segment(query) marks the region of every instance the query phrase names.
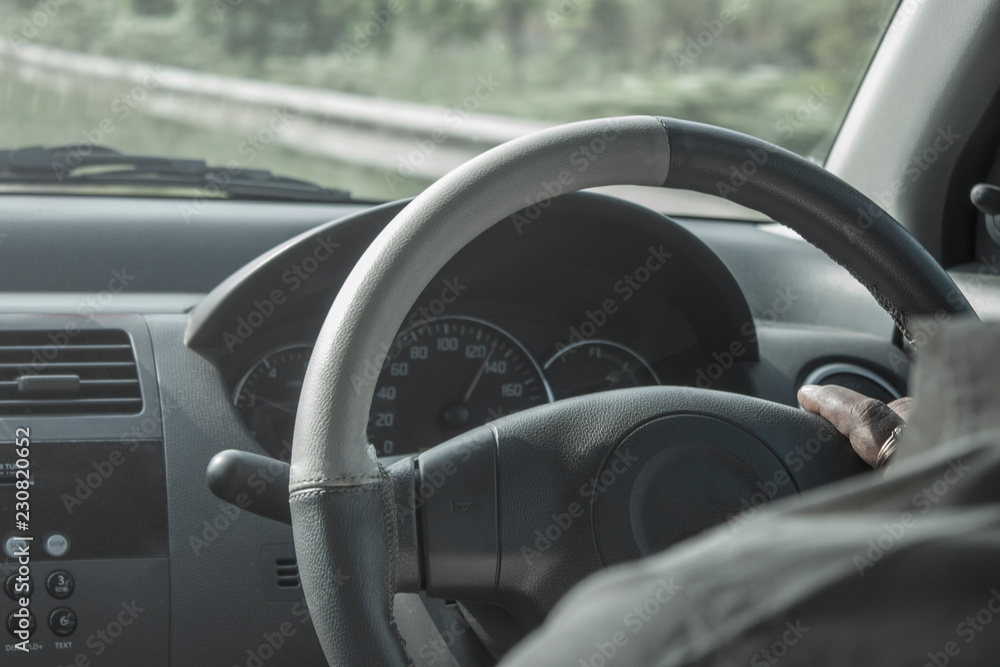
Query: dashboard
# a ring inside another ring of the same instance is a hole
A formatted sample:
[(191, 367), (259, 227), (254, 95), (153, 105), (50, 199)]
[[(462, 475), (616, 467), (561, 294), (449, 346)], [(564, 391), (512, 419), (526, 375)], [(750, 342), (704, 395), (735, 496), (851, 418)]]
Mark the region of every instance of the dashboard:
[[(28, 428), (35, 453), (37, 505), (31, 518), (46, 529), (32, 565), (33, 655), (11, 664), (210, 664), (325, 665), (301, 594), (291, 528), (220, 501), (206, 488), (205, 467), (216, 453), (230, 448), (288, 460), (298, 394), (310, 351), (338, 290), (359, 257), (406, 202), (369, 206), (211, 201), (196, 219), (184, 221), (170, 199), (11, 196), (5, 199), (0, 287), (0, 442), (14, 442), (17, 429)], [(410, 456), (486, 421), (548, 402), (622, 387), (665, 384), (738, 392), (792, 405), (799, 384), (817, 377), (841, 383), (869, 380), (889, 393), (904, 391), (908, 363), (887, 315), (848, 273), (803, 241), (757, 224), (673, 219), (623, 200), (583, 193), (558, 198), (533, 218), (520, 215), (501, 221), (456, 256), (433, 280), (400, 323), (391, 354), (365, 365), (377, 382), (369, 416), (368, 439), (382, 457)], [(444, 637), (456, 607), (420, 598), (421, 616)], [(18, 395), (19, 368), (41, 354), (39, 373), (64, 376)], [(0, 516), (12, 515), (17, 492), (7, 479), (17, 462), (0, 458)], [(16, 570), (7, 552), (0, 559), (4, 584)], [(16, 602), (0, 594), (0, 617), (9, 618)], [(67, 358), (43, 360), (51, 344)], [(4, 524), (0, 539), (5, 548), (15, 534)], [(61, 391), (91, 391), (84, 402)], [(123, 617), (123, 603), (139, 615)], [(993, 291), (980, 286), (973, 299)]]

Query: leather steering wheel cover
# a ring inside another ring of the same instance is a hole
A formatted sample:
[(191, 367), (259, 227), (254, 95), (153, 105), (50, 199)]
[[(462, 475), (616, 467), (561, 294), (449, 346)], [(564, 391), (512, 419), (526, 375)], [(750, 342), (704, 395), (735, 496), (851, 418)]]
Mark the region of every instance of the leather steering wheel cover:
[[(845, 266), (869, 261), (859, 276), (904, 328), (909, 316), (937, 311), (973, 312), (950, 279), (929, 255), (887, 215), (873, 217), (865, 241), (876, 240), (869, 253), (851, 234), (856, 221), (855, 205), (878, 207), (835, 177), (795, 155), (742, 135), (669, 119), (637, 116), (574, 123), (532, 134), (492, 149), (442, 178), (407, 205), (368, 248), (344, 283), (320, 331), (305, 378), (295, 427), (290, 480), (292, 525), (302, 582), (317, 633), (330, 664), (397, 664), (408, 660), (392, 619), (396, 536), (389, 515), (393, 507), (392, 488), (366, 438), (368, 411), (384, 358), (411, 305), (448, 260), (488, 227), (529, 205), (543, 206), (551, 195), (592, 187), (622, 184), (683, 187), (714, 193), (713, 179), (728, 170), (724, 160), (766, 147), (771, 155), (732, 197), (785, 221)], [(917, 295), (891, 289), (896, 281), (915, 281)], [(903, 262), (877, 262), (887, 250), (906, 255)], [(673, 168), (671, 141), (681, 146)], [(345, 586), (337, 585), (338, 572), (350, 578)]]
[(671, 142), (671, 166), (665, 187), (692, 190), (723, 197), (763, 213), (789, 227), (840, 264), (868, 289), (879, 304), (891, 315), (900, 331), (911, 341), (910, 318), (917, 315), (956, 314), (977, 317), (967, 300), (941, 266), (903, 227), (871, 200), (825, 169), (789, 151), (741, 133), (699, 123), (661, 118)]

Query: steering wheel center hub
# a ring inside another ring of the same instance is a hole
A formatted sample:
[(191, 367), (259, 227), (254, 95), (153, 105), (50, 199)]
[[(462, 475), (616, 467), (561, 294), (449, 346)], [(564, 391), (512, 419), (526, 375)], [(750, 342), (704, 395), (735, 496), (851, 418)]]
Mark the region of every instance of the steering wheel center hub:
[(647, 556), (777, 498), (798, 492), (792, 477), (782, 462), (764, 442), (742, 427), (716, 417), (697, 414), (676, 414), (656, 419), (635, 429), (610, 451), (594, 481), (593, 525), (596, 543), (603, 564), (608, 565)]

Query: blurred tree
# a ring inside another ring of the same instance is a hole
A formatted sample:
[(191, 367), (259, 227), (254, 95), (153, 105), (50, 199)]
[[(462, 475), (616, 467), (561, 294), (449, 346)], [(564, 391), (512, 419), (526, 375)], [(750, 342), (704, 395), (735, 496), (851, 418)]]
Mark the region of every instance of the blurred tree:
[(177, 4), (175, 0), (133, 0), (133, 9), (136, 14), (150, 16), (167, 16), (177, 12)]
[[(49, 0), (0, 0), (0, 36), (32, 43), (219, 72), (448, 106), (469, 96), (469, 83), (493, 73), (503, 85), (478, 110), (556, 121), (623, 113), (665, 113), (721, 124), (775, 139), (775, 124), (800, 108), (813, 86), (822, 85), (834, 91), (832, 99), (789, 137), (776, 137), (797, 150), (805, 151), (834, 125), (899, 0), (365, 0), (107, 0), (86, 3)], [(689, 59), (680, 68), (678, 53)]]

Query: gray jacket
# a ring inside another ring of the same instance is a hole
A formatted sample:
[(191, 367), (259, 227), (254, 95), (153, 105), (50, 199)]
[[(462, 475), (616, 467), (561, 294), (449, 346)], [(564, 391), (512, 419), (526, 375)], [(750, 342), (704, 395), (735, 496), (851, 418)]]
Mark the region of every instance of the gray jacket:
[(886, 475), (875, 472), (772, 505), (746, 522), (718, 527), (651, 558), (606, 570), (580, 584), (563, 599), (543, 627), (517, 647), (503, 662), (504, 667), (648, 665), (868, 665), (1000, 665), (1000, 325), (962, 323), (947, 327), (921, 349), (912, 384), (916, 401), (911, 421)]

